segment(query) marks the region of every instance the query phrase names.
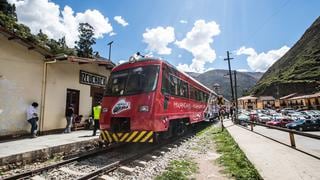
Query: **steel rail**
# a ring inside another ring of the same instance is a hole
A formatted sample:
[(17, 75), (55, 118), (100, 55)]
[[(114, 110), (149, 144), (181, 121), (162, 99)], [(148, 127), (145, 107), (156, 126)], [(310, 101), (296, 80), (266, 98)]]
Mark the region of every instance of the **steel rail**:
[[(120, 165), (126, 164), (131, 162), (136, 159), (145, 155), (146, 153), (154, 151), (159, 149), (159, 148), (169, 144), (172, 144), (183, 140), (183, 138), (188, 138), (193, 136), (197, 131), (201, 131), (202, 130), (208, 126), (208, 124), (204, 125), (200, 125), (195, 129), (182, 136), (177, 137), (147, 149), (146, 151), (136, 154), (126, 159), (114, 162), (103, 167), (90, 173), (79, 178), (77, 179), (93, 179), (97, 177), (101, 174), (104, 174), (115, 170), (120, 167)], [(64, 165), (69, 163), (87, 158), (101, 153), (110, 151), (130, 144), (122, 144), (118, 143), (120, 144), (115, 144), (106, 148), (91, 152), (87, 153), (83, 155), (71, 158), (54, 164), (43, 167), (37, 169), (24, 172), (14, 175), (7, 177), (3, 177), (3, 180), (12, 180), (29, 178), (44, 171), (45, 171)]]
[(149, 154), (154, 151), (169, 144), (177, 143), (178, 142), (184, 138), (188, 138), (192, 136), (193, 135), (188, 134), (186, 137), (182, 137), (176, 138), (173, 139), (168, 142), (162, 143), (147, 149), (147, 150), (144, 151), (134, 155), (127, 158), (107, 165), (97, 170), (83, 176), (77, 179), (78, 180), (83, 180), (94, 179), (98, 177), (100, 175), (109, 173), (116, 170), (117, 169), (122, 165), (128, 164), (129, 163), (146, 155), (147, 154)]
[(119, 146), (123, 146), (123, 144), (118, 144), (116, 145), (110, 146), (102, 149), (98, 149), (98, 150), (83, 154), (84, 155), (77, 156), (54, 164), (43, 167), (37, 169), (24, 172), (14, 175), (7, 177), (3, 177), (3, 180), (13, 180), (25, 178), (30, 177), (41, 172), (61, 166), (69, 163), (87, 158), (98, 154), (112, 150), (119, 147)]

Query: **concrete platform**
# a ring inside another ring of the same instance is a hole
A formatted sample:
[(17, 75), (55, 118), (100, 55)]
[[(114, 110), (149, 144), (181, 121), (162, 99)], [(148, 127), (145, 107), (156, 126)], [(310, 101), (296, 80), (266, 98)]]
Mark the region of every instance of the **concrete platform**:
[(250, 161), (256, 168), (259, 172), (263, 179), (268, 180), (273, 180), (277, 179), (286, 180), (290, 180), (294, 179), (297, 180), (320, 180), (320, 160), (298, 151), (294, 149), (284, 145), (271, 140), (247, 130), (232, 124), (232, 121), (225, 121), (224, 124), (228, 131), (244, 153)]
[(65, 154), (69, 154), (87, 146), (91, 145), (96, 144), (99, 137), (99, 135), (95, 136), (91, 136), (93, 131), (85, 130), (80, 131), (75, 131), (70, 133), (64, 134), (57, 134), (41, 136), (36, 138), (30, 138), (12, 141), (0, 143), (0, 166), (17, 162), (23, 163), (23, 164), (31, 162), (38, 159), (47, 159), (53, 155), (59, 153)]

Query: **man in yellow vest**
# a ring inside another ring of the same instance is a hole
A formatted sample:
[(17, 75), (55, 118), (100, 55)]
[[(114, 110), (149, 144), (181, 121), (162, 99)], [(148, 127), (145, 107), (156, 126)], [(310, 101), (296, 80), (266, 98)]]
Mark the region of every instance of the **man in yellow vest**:
[(96, 132), (98, 128), (99, 130), (99, 122), (101, 110), (101, 103), (99, 103), (99, 104), (93, 107), (94, 123), (93, 136), (96, 136)]

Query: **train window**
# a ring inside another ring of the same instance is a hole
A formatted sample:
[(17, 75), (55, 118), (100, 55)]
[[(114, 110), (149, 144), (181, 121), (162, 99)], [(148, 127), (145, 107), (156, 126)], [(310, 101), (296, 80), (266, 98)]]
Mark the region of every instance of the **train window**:
[(188, 84), (185, 82), (180, 80), (180, 96), (188, 98)]
[(170, 94), (175, 95), (179, 95), (178, 92), (178, 79), (174, 76), (170, 75), (169, 80), (169, 82)]
[(190, 86), (190, 99), (196, 99), (196, 95), (195, 94), (196, 92), (194, 87), (192, 86)]
[(168, 71), (167, 68), (165, 68), (163, 69), (162, 80), (162, 86), (161, 90), (163, 94), (164, 93), (170, 94), (169, 83), (168, 75)]
[(144, 92), (149, 92), (155, 90), (158, 78), (159, 68), (159, 66), (152, 65), (150, 66), (145, 66), (134, 68), (129, 69), (121, 71), (113, 72), (112, 73), (107, 86), (106, 90), (105, 95), (117, 96), (118, 95), (126, 95), (139, 93)]
[(107, 89), (106, 90), (108, 94), (118, 95), (122, 95), (124, 92), (126, 82), (128, 74), (128, 70), (124, 70), (126, 71), (121, 71), (114, 73), (112, 77), (110, 78)]

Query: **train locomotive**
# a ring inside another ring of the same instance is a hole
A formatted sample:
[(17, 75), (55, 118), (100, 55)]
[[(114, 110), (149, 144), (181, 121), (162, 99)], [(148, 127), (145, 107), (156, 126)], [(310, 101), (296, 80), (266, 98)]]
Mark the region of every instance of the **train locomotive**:
[(102, 101), (102, 111), (100, 117), (100, 139), (109, 143), (119, 142), (130, 143), (151, 143), (159, 141), (159, 140), (181, 135), (186, 132), (188, 126), (205, 120), (211, 118), (209, 104), (217, 95), (212, 91), (188, 75), (178, 70), (166, 61), (152, 58), (140, 58), (139, 60), (132, 58), (128, 62), (118, 65), (112, 71)]

